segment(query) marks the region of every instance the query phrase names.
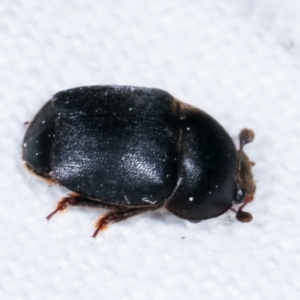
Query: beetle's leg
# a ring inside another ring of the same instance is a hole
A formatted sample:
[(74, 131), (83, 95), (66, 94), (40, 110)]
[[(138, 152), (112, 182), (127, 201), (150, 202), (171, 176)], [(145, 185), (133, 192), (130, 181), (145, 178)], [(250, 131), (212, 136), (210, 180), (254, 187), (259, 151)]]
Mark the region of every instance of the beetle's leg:
[(159, 206), (150, 207), (144, 208), (146, 207), (140, 208), (130, 208), (113, 211), (110, 211), (105, 214), (97, 221), (96, 226), (96, 230), (92, 236), (94, 238), (96, 238), (97, 234), (102, 230), (108, 227), (109, 224), (119, 222), (129, 218), (130, 217), (150, 211), (155, 210), (161, 207), (163, 205), (157, 205)]
[(91, 200), (88, 198), (79, 195), (74, 193), (72, 193), (65, 197), (60, 201), (59, 201), (55, 210), (45, 218), (49, 221), (57, 212), (65, 210), (68, 206), (76, 206), (95, 207), (109, 209), (114, 209), (114, 207), (100, 202)]
[(242, 210), (247, 204), (253, 200), (253, 195), (248, 194), (245, 199), (242, 205), (236, 210), (232, 208), (230, 209), (236, 213), (236, 219), (241, 222), (243, 223), (247, 223), (251, 222), (253, 218), (251, 214)]

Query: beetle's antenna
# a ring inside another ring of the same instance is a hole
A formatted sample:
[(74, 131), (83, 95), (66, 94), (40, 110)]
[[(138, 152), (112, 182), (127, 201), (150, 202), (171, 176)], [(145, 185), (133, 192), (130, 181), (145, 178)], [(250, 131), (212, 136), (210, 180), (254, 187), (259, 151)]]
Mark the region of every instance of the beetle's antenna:
[(254, 195), (248, 194), (242, 205), (237, 209), (239, 210), (232, 209), (236, 214), (236, 219), (241, 222), (243, 223), (247, 223), (251, 222), (253, 218), (251, 214), (242, 210), (246, 205), (254, 199)]
[(250, 129), (244, 128), (246, 129), (242, 129), (239, 135), (240, 147), (241, 152), (243, 150), (243, 146), (253, 141), (253, 140), (255, 136), (254, 131)]
[(253, 218), (251, 214), (242, 210), (247, 204), (253, 200), (256, 188), (256, 184), (252, 172), (252, 168), (255, 164), (249, 160), (248, 156), (244, 153), (243, 149), (244, 145), (245, 145), (253, 141), (255, 136), (254, 132), (250, 129), (245, 128), (241, 130), (239, 135), (240, 147), (238, 151), (239, 163), (238, 180), (238, 184), (240, 188), (246, 195), (244, 200), (242, 204), (238, 209), (239, 210), (232, 209), (236, 214), (236, 218), (241, 222), (245, 223), (250, 222)]

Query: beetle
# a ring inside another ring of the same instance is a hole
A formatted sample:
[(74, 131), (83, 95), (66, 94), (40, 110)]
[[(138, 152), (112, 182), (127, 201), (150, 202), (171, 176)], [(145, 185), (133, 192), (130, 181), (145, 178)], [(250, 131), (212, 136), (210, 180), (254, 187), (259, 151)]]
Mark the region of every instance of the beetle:
[[(23, 143), (23, 159), (28, 169), (37, 175), (69, 189), (71, 193), (62, 199), (47, 219), (70, 206), (101, 207), (109, 210), (97, 222), (94, 237), (111, 223), (115, 223), (145, 212), (156, 210), (164, 206), (174, 215), (192, 222), (198, 222), (221, 215), (230, 209), (236, 212), (236, 218), (242, 222), (251, 222), (252, 215), (242, 210), (254, 197), (256, 186), (252, 173), (253, 164), (243, 150), (244, 145), (253, 141), (255, 133), (249, 129), (242, 129), (239, 136), (240, 145), (238, 151), (230, 136), (218, 122), (202, 110), (179, 101), (168, 93), (159, 89), (128, 86), (86, 86), (61, 91), (55, 94), (40, 110), (29, 124)], [(233, 204), (241, 204), (237, 210), (233, 208)]]

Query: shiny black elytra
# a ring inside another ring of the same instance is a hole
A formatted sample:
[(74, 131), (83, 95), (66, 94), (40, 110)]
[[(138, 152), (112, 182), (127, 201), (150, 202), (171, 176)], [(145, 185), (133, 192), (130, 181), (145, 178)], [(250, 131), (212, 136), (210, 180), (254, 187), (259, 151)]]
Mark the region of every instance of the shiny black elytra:
[[(179, 101), (166, 92), (158, 89), (123, 86), (92, 86), (71, 89), (59, 92), (43, 106), (30, 123), (23, 142), (23, 158), (27, 166), (32, 172), (69, 189), (73, 192), (59, 202), (56, 210), (49, 215), (47, 219), (70, 205), (77, 206), (101, 207), (110, 210), (97, 221), (97, 228), (93, 237), (110, 223), (118, 222), (135, 215), (165, 207), (172, 213), (181, 218), (194, 222), (219, 216), (230, 209), (236, 212), (237, 219), (243, 222), (249, 222), (253, 219), (250, 214), (242, 211), (243, 207), (254, 198), (255, 184), (251, 169), (253, 164), (243, 151), (243, 146), (253, 140), (254, 132), (246, 128), (240, 132), (240, 149), (237, 151), (231, 138), (219, 123), (203, 111)], [(235, 204), (242, 204), (237, 211), (231, 207)]]

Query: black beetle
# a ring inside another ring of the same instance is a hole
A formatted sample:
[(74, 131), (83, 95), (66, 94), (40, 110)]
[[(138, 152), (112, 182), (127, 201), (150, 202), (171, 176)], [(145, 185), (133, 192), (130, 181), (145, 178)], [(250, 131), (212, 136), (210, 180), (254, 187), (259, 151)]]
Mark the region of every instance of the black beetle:
[[(194, 222), (219, 216), (230, 209), (236, 212), (237, 219), (243, 222), (249, 222), (253, 219), (250, 214), (242, 211), (243, 207), (254, 198), (255, 184), (252, 173), (253, 164), (243, 151), (243, 146), (254, 139), (253, 130), (243, 129), (240, 134), (240, 149), (236, 150), (232, 139), (218, 122), (201, 110), (179, 101), (166, 92), (158, 89), (123, 86), (90, 86), (70, 89), (56, 93), (51, 100), (46, 103), (30, 123), (23, 142), (23, 158), (28, 168), (36, 174), (41, 176), (67, 188), (73, 192), (59, 202), (56, 210), (47, 217), (48, 221), (55, 213), (70, 205), (106, 208), (110, 211), (100, 218), (93, 237), (110, 223), (118, 222), (135, 215), (165, 207), (172, 213), (181, 218)], [(231, 207), (235, 204), (242, 204), (237, 211)]]

